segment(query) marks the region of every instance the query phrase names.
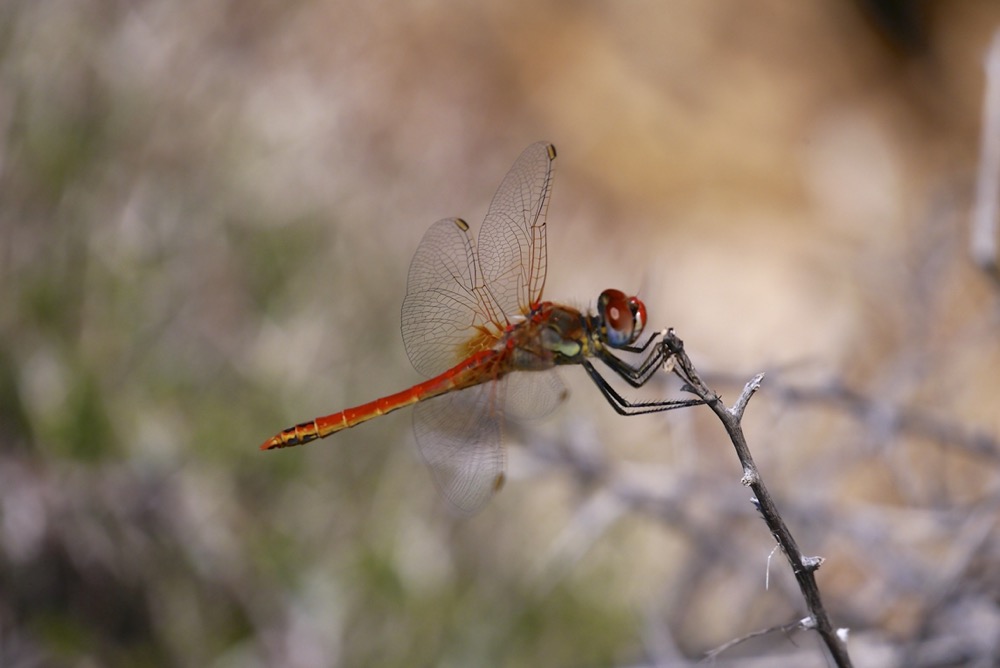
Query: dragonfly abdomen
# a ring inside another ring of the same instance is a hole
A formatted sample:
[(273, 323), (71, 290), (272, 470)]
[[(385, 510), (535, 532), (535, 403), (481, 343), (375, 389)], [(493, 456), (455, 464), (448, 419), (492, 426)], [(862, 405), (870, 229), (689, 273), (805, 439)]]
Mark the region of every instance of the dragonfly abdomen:
[(261, 450), (279, 449), (305, 444), (413, 404), (419, 401), (432, 398), (448, 392), (478, 384), (496, 378), (493, 364), (497, 352), (489, 350), (478, 354), (436, 377), (397, 393), (383, 397), (367, 403), (287, 428), (266, 441), (260, 446)]

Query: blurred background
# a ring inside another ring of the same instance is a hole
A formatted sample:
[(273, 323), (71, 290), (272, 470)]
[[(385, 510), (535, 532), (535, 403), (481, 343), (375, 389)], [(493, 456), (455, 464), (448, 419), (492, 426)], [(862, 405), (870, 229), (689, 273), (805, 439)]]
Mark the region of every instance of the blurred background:
[[(398, 328), (408, 265), (424, 231), (439, 217), (463, 216), (476, 228), (505, 172), (528, 143), (547, 139), (560, 149), (548, 222), (548, 297), (586, 308), (606, 286), (642, 295), (654, 328), (675, 327), (705, 379), (731, 403), (753, 373), (769, 372), (744, 419), (751, 449), (804, 554), (827, 557), (817, 577), (835, 625), (849, 627), (855, 666), (988, 666), (1000, 662), (1000, 336), (1000, 289), (968, 258), (968, 221), (980, 141), (984, 53), (1000, 21), (1000, 6), (987, 0), (812, 2), (448, 2), (6, 0), (0, 17), (0, 666), (684, 666), (728, 640), (808, 614), (784, 560), (749, 500), (732, 446), (706, 408), (628, 419), (617, 416), (578, 367), (561, 372), (572, 396), (548, 419), (509, 427), (510, 473), (506, 488), (475, 518), (450, 513), (415, 450), (407, 410), (303, 448), (261, 454), (257, 445), (283, 427), (403, 389), (420, 379), (405, 356)], [(829, 666), (814, 635), (773, 633), (721, 653), (716, 665)], [(679, 385), (665, 376), (632, 398), (682, 397)]]

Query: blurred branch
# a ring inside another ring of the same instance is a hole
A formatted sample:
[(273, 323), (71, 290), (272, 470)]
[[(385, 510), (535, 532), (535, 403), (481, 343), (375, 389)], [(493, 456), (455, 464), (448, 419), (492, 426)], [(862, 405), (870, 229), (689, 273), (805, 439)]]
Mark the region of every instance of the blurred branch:
[(1000, 460), (1000, 441), (984, 431), (968, 428), (954, 422), (928, 415), (926, 411), (901, 407), (879, 401), (847, 386), (838, 380), (833, 380), (824, 385), (808, 388), (778, 384), (775, 389), (777, 396), (791, 403), (823, 404), (843, 409), (847, 413), (862, 422), (878, 419), (887, 423), (879, 427), (888, 427), (890, 431), (921, 437), (941, 444), (954, 446), (970, 454), (986, 457), (995, 461)]
[(811, 618), (806, 618), (790, 623), (776, 626), (752, 632), (741, 637), (733, 639), (706, 653), (706, 659), (713, 660), (726, 651), (736, 646), (754, 638), (779, 632), (787, 635), (798, 630), (805, 630), (810, 628)]
[(1000, 31), (997, 31), (987, 53), (985, 65), (986, 74), (980, 159), (970, 238), (970, 251), (975, 263), (996, 282), (1000, 284), (1000, 265), (998, 261), (998, 237), (1000, 233), (1000, 211), (997, 206), (1000, 199)]
[[(928, 585), (923, 592), (924, 600), (917, 632), (912, 640), (904, 649), (901, 665), (912, 666), (920, 665), (919, 659), (930, 654), (926, 644), (932, 640), (943, 641), (949, 652), (959, 647), (966, 656), (992, 655), (995, 660), (1000, 649), (1000, 641), (993, 639), (994, 647), (976, 648), (977, 635), (984, 638), (997, 635), (977, 629), (976, 620), (961, 607), (974, 605), (974, 597), (963, 598), (963, 589), (969, 588), (970, 581), (975, 582), (977, 578), (973, 572), (983, 554), (989, 554), (989, 544), (993, 539), (998, 522), (996, 501), (972, 514), (955, 532), (947, 554), (941, 559), (940, 568), (942, 572), (939, 586)], [(965, 636), (954, 633), (942, 633), (939, 627), (943, 618), (956, 615), (957, 610), (964, 617), (970, 617), (957, 626), (961, 630), (967, 629)], [(973, 591), (987, 592), (990, 588), (990, 583), (982, 583), (980, 588), (974, 586)]]
[[(772, 378), (769, 384), (770, 394), (779, 400), (788, 403), (822, 406), (842, 411), (865, 426), (876, 428), (879, 433), (897, 434), (922, 438), (944, 446), (951, 446), (969, 454), (1000, 462), (1000, 440), (983, 428), (968, 427), (956, 421), (929, 414), (925, 409), (908, 407), (873, 397), (849, 386), (842, 380), (835, 377), (812, 386), (798, 386)], [(724, 384), (736, 383), (735, 377), (728, 374), (711, 374), (713, 380)]]
[(730, 437), (743, 468), (742, 483), (753, 491), (755, 504), (788, 560), (810, 612), (810, 617), (797, 623), (803, 628), (815, 628), (826, 645), (836, 665), (840, 668), (849, 668), (852, 664), (845, 645), (846, 629), (834, 629), (822, 602), (814, 574), (824, 560), (820, 557), (806, 557), (802, 555), (793, 536), (781, 516), (753, 460), (741, 426), (743, 413), (752, 395), (759, 389), (764, 374), (759, 374), (750, 380), (737, 400), (731, 408), (725, 406), (719, 395), (705, 385), (683, 348), (683, 343), (671, 328), (664, 336), (663, 345), (674, 361), (674, 370), (688, 385), (688, 389), (704, 401), (719, 418)]

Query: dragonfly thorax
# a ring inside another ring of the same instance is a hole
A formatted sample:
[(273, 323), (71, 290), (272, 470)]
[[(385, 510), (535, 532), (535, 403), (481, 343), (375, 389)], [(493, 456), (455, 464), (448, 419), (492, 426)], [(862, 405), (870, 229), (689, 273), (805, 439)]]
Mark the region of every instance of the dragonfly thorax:
[(577, 309), (548, 302), (542, 302), (534, 307), (524, 321), (509, 328), (498, 345), (509, 350), (513, 360), (513, 367), (522, 370), (546, 370), (558, 365), (579, 363), (584, 356), (591, 355), (591, 339), (588, 318)]

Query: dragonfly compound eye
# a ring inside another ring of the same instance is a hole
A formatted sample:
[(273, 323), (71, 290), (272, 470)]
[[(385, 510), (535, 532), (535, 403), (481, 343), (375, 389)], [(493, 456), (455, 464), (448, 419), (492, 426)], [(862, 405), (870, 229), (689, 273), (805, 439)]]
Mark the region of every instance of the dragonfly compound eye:
[(632, 341), (635, 341), (643, 332), (647, 319), (646, 309), (644, 303), (637, 297), (629, 297), (628, 303), (633, 319)]
[(641, 333), (645, 323), (646, 315), (645, 308), (641, 301), (634, 297), (628, 297), (619, 290), (609, 289), (601, 293), (598, 302), (599, 314), (604, 324), (608, 344), (614, 347), (621, 347), (631, 344)]

